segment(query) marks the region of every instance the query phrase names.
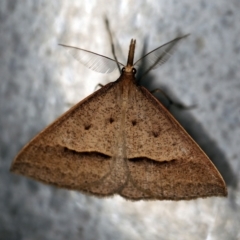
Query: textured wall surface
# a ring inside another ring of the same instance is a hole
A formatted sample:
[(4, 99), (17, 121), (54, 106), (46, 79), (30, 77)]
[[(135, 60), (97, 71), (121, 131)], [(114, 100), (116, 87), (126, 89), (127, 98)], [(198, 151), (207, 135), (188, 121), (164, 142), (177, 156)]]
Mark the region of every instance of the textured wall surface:
[[(240, 40), (240, 0), (223, 1), (206, 0), (158, 1), (106, 1), (102, 0), (94, 1), (28, 1), (0, 0), (0, 149), (0, 240), (56, 239), (185, 239), (240, 239), (240, 195), (239, 191), (240, 151)], [(206, 152), (222, 174), (228, 186), (229, 194), (227, 198), (214, 198), (175, 202), (164, 201), (130, 202), (116, 196), (108, 199), (100, 199), (69, 191), (58, 189), (9, 173), (9, 168), (13, 159), (21, 148), (36, 134), (72, 105), (92, 93), (98, 83), (105, 84), (118, 78), (118, 71), (105, 75), (93, 72), (83, 66), (68, 54), (58, 43), (63, 43), (91, 50), (111, 57), (109, 41), (103, 19), (104, 15), (108, 17), (114, 35), (118, 43), (116, 47), (121, 62), (125, 62), (130, 39), (137, 38), (136, 59), (140, 56), (145, 42), (149, 51), (172, 39), (180, 34), (191, 33), (189, 37), (182, 42), (172, 58), (158, 70), (153, 71), (142, 83), (151, 90), (157, 87), (161, 87), (176, 100), (188, 105), (198, 104), (196, 109), (181, 111), (172, 107), (173, 114)]]

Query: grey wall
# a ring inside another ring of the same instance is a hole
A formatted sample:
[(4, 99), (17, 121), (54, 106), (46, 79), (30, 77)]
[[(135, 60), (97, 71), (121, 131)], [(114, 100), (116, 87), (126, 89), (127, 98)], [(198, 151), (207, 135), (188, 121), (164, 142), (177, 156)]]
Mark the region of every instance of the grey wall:
[[(147, 1), (143, 0), (133, 1), (45, 1), (28, 1), (0, 0), (0, 7), (0, 144), (1, 149), (0, 172), (0, 239), (14, 240), (43, 239), (198, 239), (240, 239), (239, 227), (240, 223), (239, 180), (240, 163), (239, 159), (240, 131), (240, 71), (239, 67), (240, 61), (240, 0), (223, 1), (189, 0), (176, 1), (170, 0)], [(66, 49), (59, 47), (57, 43), (64, 43), (88, 49), (112, 57), (103, 18), (104, 14), (108, 17), (115, 36), (118, 40), (117, 51), (121, 61), (125, 61), (130, 38), (137, 38), (137, 59), (141, 54), (145, 42), (149, 51), (183, 33), (192, 33), (189, 37), (182, 42), (172, 58), (158, 70), (153, 71), (142, 83), (150, 89), (161, 87), (175, 99), (187, 105), (197, 104), (197, 108), (186, 111), (172, 110), (175, 116), (206, 152), (221, 172), (228, 185), (229, 195), (227, 199), (219, 198), (200, 199), (192, 201), (171, 202), (165, 201), (129, 202), (117, 196), (109, 199), (100, 199), (65, 190), (58, 189), (9, 173), (9, 168), (13, 159), (17, 153), (31, 138), (72, 105), (92, 93), (98, 83), (104, 84), (117, 78), (118, 72), (106, 75), (93, 72), (80, 64), (67, 54)]]

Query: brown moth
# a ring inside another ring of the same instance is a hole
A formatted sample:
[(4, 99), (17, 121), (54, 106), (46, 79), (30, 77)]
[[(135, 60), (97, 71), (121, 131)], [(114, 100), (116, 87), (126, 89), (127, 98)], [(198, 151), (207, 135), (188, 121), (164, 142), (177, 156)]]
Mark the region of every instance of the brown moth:
[[(12, 164), (11, 171), (55, 186), (79, 191), (101, 197), (111, 196), (117, 194), (127, 199), (134, 200), (148, 199), (153, 200), (188, 200), (201, 197), (220, 196), (227, 196), (227, 190), (224, 180), (211, 161), (169, 112), (148, 90), (139, 85), (135, 77), (136, 71), (134, 67), (139, 65), (143, 59), (150, 63), (147, 71), (162, 65), (169, 57), (176, 44), (183, 36), (175, 39), (149, 53), (133, 64), (136, 40), (131, 40), (127, 65), (119, 64), (123, 66), (120, 77), (114, 82), (109, 83), (74, 106), (39, 134), (24, 147)], [(81, 62), (90, 68), (100, 72), (112, 72), (117, 66), (115, 60), (81, 49), (67, 46), (75, 57)]]

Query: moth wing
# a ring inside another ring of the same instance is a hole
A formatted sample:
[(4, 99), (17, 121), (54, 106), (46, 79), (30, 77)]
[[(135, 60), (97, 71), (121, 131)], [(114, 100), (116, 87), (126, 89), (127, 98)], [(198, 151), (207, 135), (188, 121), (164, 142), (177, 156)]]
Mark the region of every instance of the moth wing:
[[(14, 161), (11, 167), (11, 171), (17, 173), (30, 177), (34, 179), (60, 187), (77, 190), (101, 196), (111, 195), (119, 190), (122, 181), (126, 181), (124, 169), (116, 174), (117, 169), (112, 154), (116, 151), (115, 134), (119, 127), (119, 122), (121, 111), (121, 102), (115, 100), (118, 93), (117, 83), (110, 83), (74, 106), (68, 111), (48, 127), (37, 135), (32, 141), (23, 148)], [(101, 104), (108, 101), (107, 105)]]
[(143, 199), (168, 199), (172, 200), (191, 199), (200, 197), (217, 196), (227, 196), (226, 184), (218, 171), (210, 160), (206, 155), (169, 112), (165, 108), (158, 100), (143, 87), (133, 87), (130, 94), (126, 116), (131, 116), (126, 119), (125, 127), (127, 152), (128, 177), (128, 181), (125, 187), (120, 193), (123, 197), (134, 200)]

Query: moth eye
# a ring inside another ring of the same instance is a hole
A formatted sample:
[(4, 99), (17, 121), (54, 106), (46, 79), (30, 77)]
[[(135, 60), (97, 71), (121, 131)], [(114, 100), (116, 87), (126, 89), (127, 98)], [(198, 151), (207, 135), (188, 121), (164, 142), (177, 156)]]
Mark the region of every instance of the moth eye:
[(132, 74), (133, 72), (135, 74), (137, 71), (134, 67), (132, 70)]
[(122, 72), (125, 72), (125, 67), (123, 67), (122, 70)]

